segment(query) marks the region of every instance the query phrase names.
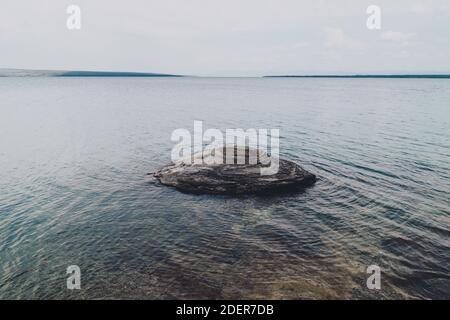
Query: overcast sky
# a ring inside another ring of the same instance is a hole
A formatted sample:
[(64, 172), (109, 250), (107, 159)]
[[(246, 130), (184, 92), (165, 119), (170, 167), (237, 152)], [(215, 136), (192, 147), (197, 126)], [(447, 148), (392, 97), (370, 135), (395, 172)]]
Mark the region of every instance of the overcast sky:
[[(321, 1), (283, 0), (129, 0), (125, 1), (91, 0), (0, 0), (0, 68), (136, 71), (200, 75), (233, 76), (255, 76), (271, 74), (375, 73), (408, 73), (431, 72), (450, 73), (450, 0), (325, 0)], [(73, 3), (81, 8), (81, 30), (67, 30), (67, 7)], [(381, 30), (368, 30), (366, 8), (373, 3), (381, 8)]]

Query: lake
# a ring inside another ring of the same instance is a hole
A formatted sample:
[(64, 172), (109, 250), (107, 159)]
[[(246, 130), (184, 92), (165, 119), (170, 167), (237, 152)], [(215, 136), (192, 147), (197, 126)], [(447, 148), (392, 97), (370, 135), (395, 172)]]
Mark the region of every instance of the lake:
[[(0, 78), (0, 298), (62, 299), (124, 298), (167, 299), (276, 299), (324, 298), (333, 299), (450, 298), (450, 79), (310, 79), (288, 78), (75, 78)], [(318, 176), (317, 184), (303, 191), (279, 195), (236, 197), (186, 194), (148, 179), (147, 174), (170, 162), (171, 134), (177, 128), (193, 129), (194, 120), (203, 120), (205, 128), (280, 128), (280, 154)], [(81, 290), (67, 290), (66, 267), (77, 264), (81, 271)], [(378, 265), (381, 271), (381, 290), (371, 290), (366, 287), (367, 267)]]

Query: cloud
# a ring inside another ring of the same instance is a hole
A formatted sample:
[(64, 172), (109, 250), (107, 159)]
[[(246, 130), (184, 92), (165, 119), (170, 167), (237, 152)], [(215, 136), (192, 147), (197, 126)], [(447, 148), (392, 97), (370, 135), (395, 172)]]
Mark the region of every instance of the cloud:
[(433, 8), (430, 6), (426, 6), (422, 3), (414, 3), (410, 9), (411, 12), (417, 14), (422, 15), (429, 14), (433, 13)]
[(298, 42), (294, 44), (293, 47), (296, 48), (305, 48), (310, 46), (310, 43), (308, 42)]
[(338, 28), (324, 28), (325, 36), (325, 44), (324, 42), (325, 47), (330, 49), (334, 48), (361, 49), (363, 47), (363, 43), (352, 38), (347, 35), (342, 29)]
[(414, 33), (407, 33), (392, 31), (386, 31), (381, 34), (381, 39), (389, 42), (398, 44), (403, 45), (408, 45), (412, 43), (416, 36)]

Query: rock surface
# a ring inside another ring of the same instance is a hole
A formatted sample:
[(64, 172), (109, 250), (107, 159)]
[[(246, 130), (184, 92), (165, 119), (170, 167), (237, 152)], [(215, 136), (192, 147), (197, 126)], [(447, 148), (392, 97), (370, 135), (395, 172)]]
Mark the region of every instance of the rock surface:
[[(235, 164), (228, 164), (224, 162), (223, 164), (205, 164), (206, 160), (201, 164), (192, 164), (181, 161), (164, 167), (153, 173), (154, 177), (159, 180), (162, 184), (174, 187), (184, 192), (200, 194), (243, 194), (267, 192), (272, 193), (299, 189), (313, 184), (316, 180), (315, 175), (308, 172), (295, 163), (284, 159), (278, 159), (279, 163), (279, 168), (277, 174), (267, 175), (261, 175), (261, 167), (270, 167), (261, 163), (259, 155), (256, 161), (250, 161), (257, 153), (256, 149), (245, 148), (245, 162), (237, 165), (239, 157), (236, 152), (237, 148), (229, 148), (215, 149), (215, 156), (219, 156), (225, 158), (227, 153), (234, 152), (234, 160)], [(203, 153), (194, 155), (194, 159), (202, 158), (204, 160), (211, 157), (211, 151), (207, 154)]]

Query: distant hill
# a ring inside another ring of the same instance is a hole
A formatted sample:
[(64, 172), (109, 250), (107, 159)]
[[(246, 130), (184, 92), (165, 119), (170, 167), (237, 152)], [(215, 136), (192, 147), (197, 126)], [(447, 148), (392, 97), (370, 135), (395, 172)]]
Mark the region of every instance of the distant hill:
[(0, 77), (179, 77), (179, 75), (152, 73), (128, 72), (114, 72), (92, 71), (66, 71), (44, 70), (37, 70), (15, 69), (0, 69)]
[(390, 75), (385, 75), (277, 75), (263, 76), (269, 78), (403, 78), (412, 79), (410, 78), (424, 79), (428, 78), (431, 79), (450, 79), (450, 74), (394, 74)]

